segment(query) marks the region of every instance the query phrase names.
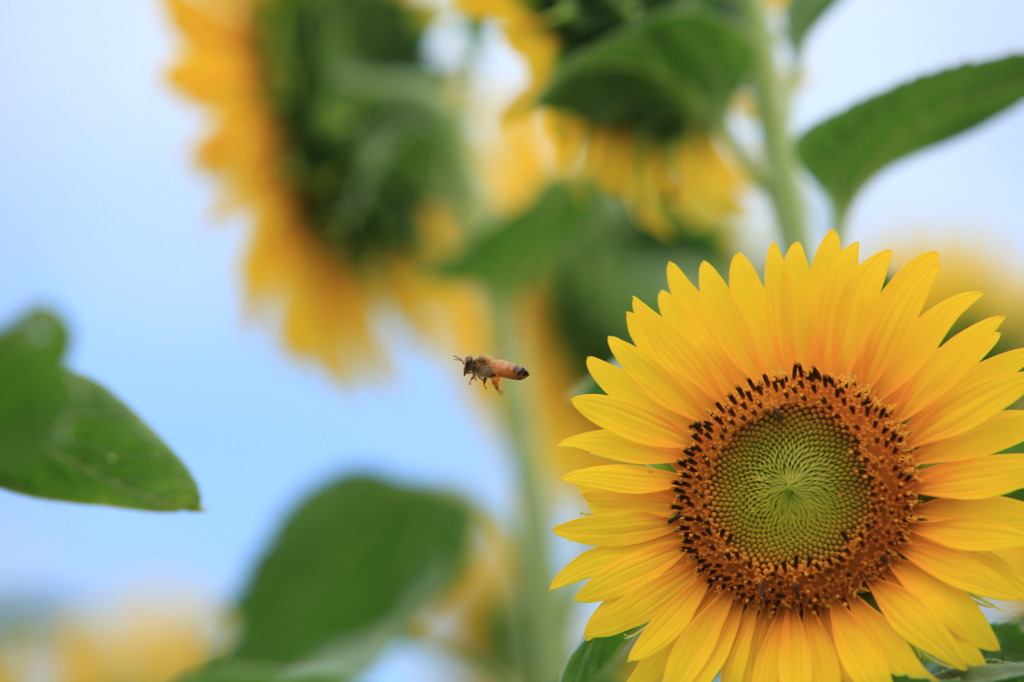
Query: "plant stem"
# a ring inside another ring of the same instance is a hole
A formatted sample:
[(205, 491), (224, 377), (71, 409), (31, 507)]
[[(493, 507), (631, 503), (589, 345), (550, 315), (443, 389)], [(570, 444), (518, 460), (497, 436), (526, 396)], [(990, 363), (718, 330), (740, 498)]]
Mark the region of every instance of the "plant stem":
[[(535, 444), (531, 441), (527, 391), (509, 389), (501, 399), (505, 420), (513, 447), (515, 472), (520, 504), (521, 526), (518, 530), (517, 569), (512, 597), (513, 623), (520, 677), (523, 682), (555, 682), (564, 662), (562, 647), (564, 611), (549, 590), (551, 564), (548, 549), (550, 537), (549, 491), (545, 483)], [(497, 293), (493, 297), (493, 312), (496, 318), (496, 344), (498, 348), (512, 348), (518, 343), (512, 325), (518, 317), (508, 294)]]
[(771, 197), (781, 236), (787, 245), (798, 241), (805, 244), (808, 234), (802, 196), (798, 184), (799, 166), (794, 145), (788, 132), (788, 103), (789, 89), (779, 72), (773, 35), (769, 27), (765, 0), (741, 0), (753, 52), (753, 78), (763, 132), (769, 172), (763, 182)]

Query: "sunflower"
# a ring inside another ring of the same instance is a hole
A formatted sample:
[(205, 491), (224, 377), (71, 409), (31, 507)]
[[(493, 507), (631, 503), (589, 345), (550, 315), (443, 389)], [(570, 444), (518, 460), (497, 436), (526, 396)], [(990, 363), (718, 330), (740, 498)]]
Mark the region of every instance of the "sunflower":
[(466, 174), (461, 165), (462, 148), (440, 79), (418, 62), (418, 43), (425, 19), (399, 3), (356, 0), (325, 2), (318, 0), (166, 0), (172, 16), (186, 43), (170, 77), (175, 86), (207, 108), (214, 128), (199, 149), (198, 162), (222, 181), (222, 206), (247, 211), (254, 225), (244, 271), (248, 293), (256, 308), (280, 314), (284, 340), (295, 353), (317, 359), (339, 375), (381, 366), (382, 340), (372, 327), (371, 309), (396, 304), (424, 330), (475, 338), (484, 307), (480, 293), (462, 284), (443, 282), (427, 274), (428, 266), (461, 246), (459, 210)]
[[(603, 192), (621, 199), (641, 226), (660, 239), (669, 239), (681, 223), (694, 228), (714, 228), (736, 212), (747, 179), (718, 136), (706, 131), (683, 133), (681, 121), (673, 121), (669, 131), (649, 129), (631, 115), (612, 122), (594, 120), (582, 112), (543, 104), (541, 98), (551, 83), (560, 59), (614, 31), (622, 17), (580, 15), (578, 24), (570, 21), (556, 28), (551, 25), (558, 3), (532, 3), (527, 0), (459, 0), (460, 8), (474, 19), (497, 21), (512, 46), (525, 60), (530, 82), (506, 113), (502, 125), (502, 133), (493, 156), (528, 154), (537, 158), (534, 186), (539, 190), (553, 180), (579, 180), (592, 183)], [(640, 3), (648, 10), (658, 1)]]
[(857, 244), (842, 249), (837, 234), (829, 233), (810, 264), (798, 243), (784, 256), (776, 246), (768, 251), (764, 282), (743, 255), (732, 259), (728, 283), (705, 263), (697, 287), (674, 264), (668, 267), (669, 290), (658, 295), (659, 313), (637, 301), (628, 319), (632, 343), (612, 338), (609, 345), (620, 367), (591, 357), (588, 368), (607, 394), (576, 397), (575, 406), (601, 429), (578, 434), (564, 442), (618, 462), (569, 473), (590, 504), (591, 514), (556, 527), (560, 536), (595, 546), (572, 561), (555, 577), (553, 588), (588, 579), (575, 598), (600, 603), (587, 624), (585, 637), (612, 636), (644, 625), (629, 654), (638, 664), (629, 680), (740, 680), (889, 681), (892, 674), (929, 677), (914, 650), (955, 669), (985, 663), (982, 651), (999, 647), (976, 599), (1020, 600), (1024, 595), (1024, 575), (1007, 561), (1024, 543), (1024, 504), (1004, 495), (1024, 486), (1024, 454), (996, 454), (1023, 440), (1024, 411), (1007, 409), (1024, 391), (1024, 349), (986, 357), (997, 340), (1001, 318), (987, 318), (946, 339), (950, 327), (981, 294), (964, 292), (923, 309), (940, 264), (936, 252), (916, 257), (887, 281), (889, 251), (860, 262)]

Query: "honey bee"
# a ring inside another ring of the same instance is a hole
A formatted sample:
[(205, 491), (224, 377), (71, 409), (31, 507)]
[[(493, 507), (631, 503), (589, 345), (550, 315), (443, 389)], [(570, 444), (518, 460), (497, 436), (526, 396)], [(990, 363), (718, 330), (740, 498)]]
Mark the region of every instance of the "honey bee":
[(464, 375), (471, 374), (470, 385), (474, 379), (481, 379), (486, 390), (487, 379), (491, 379), (492, 384), (499, 394), (504, 394), (498, 385), (502, 378), (514, 380), (520, 380), (529, 376), (529, 371), (517, 364), (483, 355), (461, 357), (456, 355), (454, 359), (463, 364)]

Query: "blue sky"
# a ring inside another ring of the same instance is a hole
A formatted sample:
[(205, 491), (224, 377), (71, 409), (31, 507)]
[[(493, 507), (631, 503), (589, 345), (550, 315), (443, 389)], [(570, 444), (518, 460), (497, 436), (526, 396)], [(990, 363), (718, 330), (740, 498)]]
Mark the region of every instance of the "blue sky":
[[(382, 320), (394, 344), (396, 373), (380, 384), (343, 388), (285, 354), (265, 327), (244, 317), (238, 265), (246, 231), (237, 221), (217, 221), (210, 210), (215, 188), (191, 164), (191, 145), (204, 129), (199, 110), (176, 96), (162, 78), (177, 45), (160, 3), (108, 0), (100, 4), (42, 0), (0, 6), (0, 325), (35, 305), (51, 306), (67, 321), (72, 333), (70, 365), (109, 387), (143, 417), (185, 461), (200, 485), (206, 510), (203, 514), (157, 514), (46, 501), (0, 491), (0, 601), (29, 596), (86, 601), (156, 584), (177, 586), (216, 599), (229, 599), (244, 582), (249, 567), (285, 511), (326, 478), (347, 470), (376, 471), (410, 483), (434, 484), (463, 492), (497, 514), (511, 508), (502, 443), (485, 419), (465, 419), (478, 395), (467, 391), (449, 354), (476, 349), (433, 349), (417, 345), (397, 319)], [(804, 91), (794, 116), (800, 128), (901, 81), (959, 63), (1024, 52), (1024, 5), (1006, 0), (978, 5), (950, 0), (840, 2), (807, 42)], [(893, 231), (909, 224), (1001, 235), (1011, 253), (1024, 254), (1024, 105), (1019, 105), (980, 129), (901, 163), (872, 182), (854, 206), (850, 234), (882, 249)]]

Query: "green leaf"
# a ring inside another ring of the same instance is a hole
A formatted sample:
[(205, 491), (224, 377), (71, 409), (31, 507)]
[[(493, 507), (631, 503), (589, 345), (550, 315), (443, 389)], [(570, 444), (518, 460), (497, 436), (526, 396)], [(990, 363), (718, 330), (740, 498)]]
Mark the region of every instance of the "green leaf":
[(746, 74), (750, 59), (750, 52), (743, 33), (715, 13), (699, 7), (675, 5), (650, 12), (569, 55), (556, 69), (549, 88), (542, 98), (543, 103), (577, 112), (593, 124), (623, 127), (659, 138), (706, 130), (720, 121), (731, 94)]
[(229, 659), (210, 663), (200, 669), (191, 671), (178, 678), (178, 682), (344, 682), (349, 678), (336, 675), (313, 675), (297, 674), (286, 665), (261, 661)]
[(543, 281), (572, 250), (586, 227), (584, 206), (593, 200), (578, 191), (574, 193), (564, 186), (552, 186), (526, 212), (502, 223), (470, 245), (457, 261), (447, 266), (444, 271), (452, 274), (469, 276), (488, 283), (493, 290), (512, 291), (532, 282)]
[(792, 0), (789, 9), (789, 34), (794, 46), (800, 47), (808, 31), (821, 15), (832, 6), (834, 0)]
[(461, 566), (470, 514), (465, 505), (449, 496), (398, 487), (368, 478), (347, 478), (331, 484), (310, 497), (289, 518), (258, 567), (242, 601), (243, 633), (235, 657), (301, 664), (299, 668), (307, 674), (340, 671), (351, 674), (368, 663), (389, 639), (402, 633), (410, 614), (454, 580)]
[(571, 656), (561, 678), (561, 682), (614, 682), (622, 678), (621, 670), (635, 639), (624, 634), (594, 638), (581, 643)]
[(1000, 645), (999, 651), (991, 656), (999, 659), (1011, 661), (1024, 661), (1024, 632), (1019, 621), (993, 624), (992, 626)]
[(47, 312), (32, 313), (0, 337), (0, 485), (22, 493), (70, 501), (105, 504), (151, 510), (199, 509), (199, 493), (186, 468), (158, 437), (126, 407), (100, 385), (63, 369), (60, 364), (66, 335), (58, 320)]
[(799, 143), (799, 151), (806, 165), (822, 184), (830, 196), (838, 215), (844, 214), (858, 189), (875, 173), (897, 159), (967, 129), (1012, 104), (1024, 94), (1024, 56), (1015, 56), (986, 64), (965, 66), (915, 81), (858, 105), (808, 132)]

